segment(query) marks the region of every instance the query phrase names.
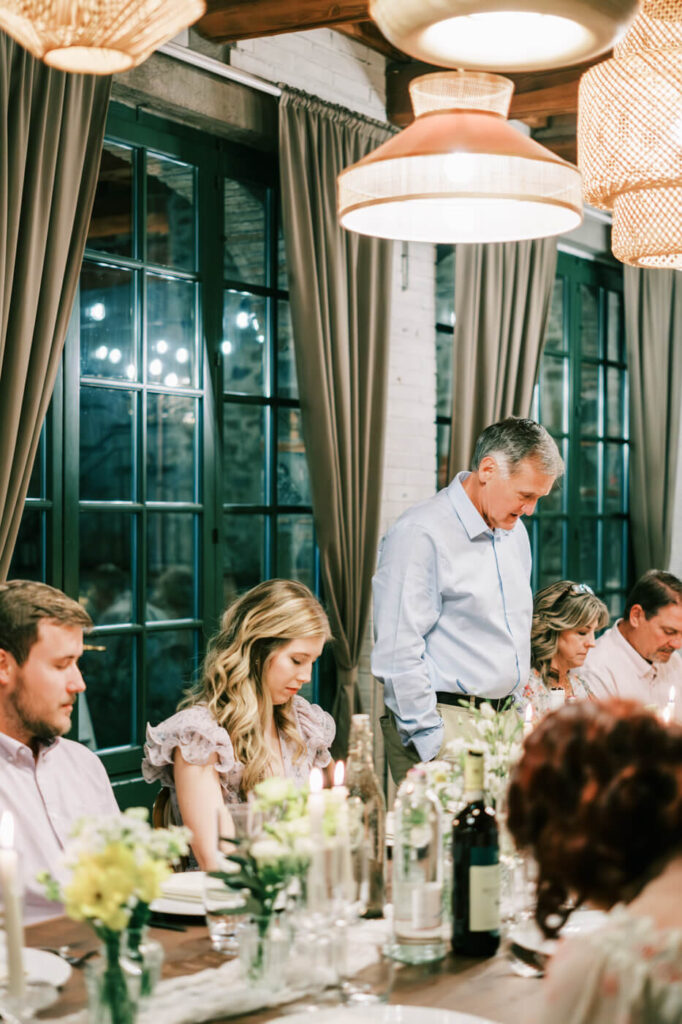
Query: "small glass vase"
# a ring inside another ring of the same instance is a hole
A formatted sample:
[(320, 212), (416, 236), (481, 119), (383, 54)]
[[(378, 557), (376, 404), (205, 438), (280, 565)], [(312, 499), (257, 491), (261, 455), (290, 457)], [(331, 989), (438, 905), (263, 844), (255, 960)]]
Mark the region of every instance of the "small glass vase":
[(276, 991), (284, 985), (284, 969), (288, 954), (289, 942), (286, 932), (276, 915), (252, 915), (249, 920), (241, 923), (237, 929), (240, 962), (250, 982), (256, 985), (266, 985), (270, 991)]
[(139, 1002), (141, 973), (138, 967), (128, 963), (122, 955), (123, 936), (121, 932), (99, 930), (98, 934), (102, 943), (99, 957), (89, 960), (86, 964), (86, 985), (88, 1004), (88, 1017), (91, 1024), (135, 1024)]
[(121, 955), (121, 959), (129, 974), (139, 971), (139, 996), (141, 1000), (146, 1000), (151, 996), (160, 978), (164, 957), (164, 952), (162, 944), (148, 936), (148, 925), (142, 925), (130, 925), (124, 934), (124, 939)]

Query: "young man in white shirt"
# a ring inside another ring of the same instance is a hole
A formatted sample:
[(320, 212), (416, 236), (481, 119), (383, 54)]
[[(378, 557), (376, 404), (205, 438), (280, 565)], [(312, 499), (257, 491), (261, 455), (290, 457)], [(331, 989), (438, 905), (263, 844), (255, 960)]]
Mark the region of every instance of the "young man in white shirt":
[(682, 656), (679, 652), (682, 645), (682, 581), (672, 574), (659, 570), (650, 570), (638, 580), (628, 597), (623, 616), (597, 640), (596, 645), (588, 654), (581, 672), (596, 698), (618, 697), (637, 700), (646, 705), (662, 708), (667, 704), (672, 685), (675, 697), (675, 717), (682, 722)]
[(15, 842), (20, 854), (25, 892), (25, 921), (29, 923), (62, 913), (61, 905), (48, 901), (35, 875), (46, 869), (59, 877), (61, 856), (74, 824), (81, 816), (118, 813), (118, 807), (104, 767), (98, 757), (81, 744), (62, 738), (70, 728), (73, 708), (79, 694), (86, 688), (77, 663), (83, 651), (83, 633), (93, 625), (89, 615), (78, 603), (52, 587), (31, 581), (15, 580), (0, 584), (0, 810), (13, 813)]

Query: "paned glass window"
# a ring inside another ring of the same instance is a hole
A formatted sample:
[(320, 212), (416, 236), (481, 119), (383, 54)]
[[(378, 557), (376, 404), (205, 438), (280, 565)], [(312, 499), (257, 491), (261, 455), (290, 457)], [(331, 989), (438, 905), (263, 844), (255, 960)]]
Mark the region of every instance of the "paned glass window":
[(454, 298), (455, 272), (455, 247), (438, 244), (436, 251), (436, 372), (437, 398), (436, 419), (437, 433), (437, 486), (442, 489), (448, 482), (448, 464), (451, 430), (453, 383), (453, 348), (455, 319)]
[(628, 553), (628, 388), (624, 328), (622, 270), (560, 252), (548, 326), (534, 398), (534, 416), (547, 427), (561, 449), (567, 472), (548, 497), (539, 502), (530, 525), (534, 557), (534, 586), (536, 590), (561, 577), (571, 578), (589, 584), (606, 601), (613, 619), (621, 614), (630, 581)]
[[(142, 146), (107, 141), (79, 287), (78, 337), (71, 342), (80, 354), (78, 438), (78, 596), (95, 621), (92, 647), (81, 660), (87, 691), (89, 741), (95, 749), (140, 748), (147, 720), (155, 723), (172, 713), (196, 668), (201, 640), (202, 572), (200, 553), (203, 510), (200, 440), (205, 397), (199, 323), (203, 292), (199, 273), (198, 216), (198, 166)], [(120, 236), (110, 220), (120, 216)], [(85, 732), (82, 714), (78, 731)]]
[(222, 499), (224, 537), (222, 571), (224, 602), (266, 577), (281, 576), (296, 578), (316, 590), (317, 567), (309, 473), (304, 448), (286, 278), (286, 257), (281, 237), (271, 229), (277, 218), (275, 190), (223, 178), (223, 219), (224, 227), (222, 329), (220, 345), (223, 450)]
[[(618, 268), (559, 252), (549, 320), (533, 402), (532, 415), (542, 423), (557, 441), (566, 465), (566, 475), (537, 506), (536, 513), (527, 522), (533, 550), (533, 590), (565, 577), (590, 584), (607, 604), (613, 618), (621, 614), (629, 585), (628, 456), (627, 364), (624, 335), (622, 271)], [(438, 487), (446, 486), (452, 410), (452, 361), (454, 317), (454, 248), (437, 246), (436, 299)]]
[(271, 159), (187, 128), (112, 103), (76, 302), (57, 384), (42, 436), (10, 571), (11, 576), (45, 580), (81, 600), (96, 623), (81, 663), (88, 690), (77, 706), (73, 734), (101, 753), (122, 805), (154, 797), (140, 782), (139, 767), (146, 724), (169, 716), (197, 671), (207, 636), (214, 632), (226, 603), (257, 582), (276, 575), (298, 578), (317, 590), (319, 577), (307, 464), (302, 434), (275, 163)]

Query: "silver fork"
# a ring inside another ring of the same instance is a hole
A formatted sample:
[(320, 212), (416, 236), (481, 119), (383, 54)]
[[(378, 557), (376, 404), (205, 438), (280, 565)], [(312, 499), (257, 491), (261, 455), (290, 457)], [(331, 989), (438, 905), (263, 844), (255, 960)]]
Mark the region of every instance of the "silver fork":
[(71, 954), (69, 945), (63, 945), (57, 948), (47, 947), (39, 947), (44, 951), (49, 952), (58, 956), (74, 967), (78, 967), (99, 951), (95, 948), (87, 951), (81, 954)]

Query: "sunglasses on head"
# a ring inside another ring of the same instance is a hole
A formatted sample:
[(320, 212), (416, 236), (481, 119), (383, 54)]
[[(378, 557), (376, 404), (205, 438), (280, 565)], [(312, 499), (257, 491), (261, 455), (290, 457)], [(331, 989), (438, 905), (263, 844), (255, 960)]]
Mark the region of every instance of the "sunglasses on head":
[(588, 584), (582, 583), (571, 583), (561, 592), (558, 599), (560, 600), (570, 593), (577, 595), (581, 595), (588, 594), (594, 596), (594, 591)]

